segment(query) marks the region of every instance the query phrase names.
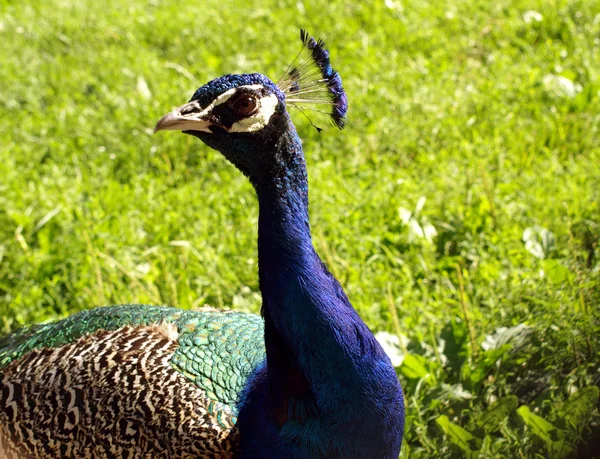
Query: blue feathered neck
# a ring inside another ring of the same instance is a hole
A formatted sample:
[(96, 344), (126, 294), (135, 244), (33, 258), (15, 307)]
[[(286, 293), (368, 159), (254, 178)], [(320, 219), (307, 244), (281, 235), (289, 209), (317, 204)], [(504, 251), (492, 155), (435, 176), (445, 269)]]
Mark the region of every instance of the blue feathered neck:
[(265, 172), (250, 175), (259, 199), (259, 275), (262, 294), (267, 364), (253, 376), (241, 401), (238, 425), (241, 437), (242, 458), (310, 458), (397, 459), (400, 448), (404, 419), (401, 389), (394, 370), (388, 358), (367, 327), (352, 307), (340, 285), (327, 269), (313, 248), (308, 215), (308, 183), (302, 147), (293, 125), (285, 115), (287, 127), (269, 151), (261, 151), (261, 156), (273, 158)]

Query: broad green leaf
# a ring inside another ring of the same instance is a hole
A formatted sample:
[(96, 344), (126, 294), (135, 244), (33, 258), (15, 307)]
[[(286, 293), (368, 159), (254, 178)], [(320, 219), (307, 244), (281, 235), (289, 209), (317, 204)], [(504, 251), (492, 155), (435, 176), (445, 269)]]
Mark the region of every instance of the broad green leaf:
[(573, 452), (573, 448), (564, 440), (566, 435), (564, 431), (560, 430), (542, 417), (532, 413), (528, 406), (524, 405), (517, 409), (517, 413), (520, 415), (524, 422), (530, 429), (533, 434), (540, 438), (546, 443), (548, 451), (552, 458), (559, 459), (567, 457)]
[(518, 400), (516, 396), (511, 395), (502, 398), (493, 403), (483, 412), (478, 421), (480, 425), (488, 434), (496, 431), (500, 428), (501, 423), (518, 407)]
[(561, 409), (558, 416), (564, 421), (565, 425), (571, 428), (577, 432), (581, 431), (581, 429), (587, 422), (589, 416), (595, 409), (599, 398), (600, 390), (595, 386), (589, 386), (578, 391), (570, 396)]
[(555, 426), (543, 418), (531, 412), (528, 406), (524, 405), (517, 409), (517, 413), (519, 414), (525, 423), (531, 430), (537, 436), (548, 442), (552, 442), (551, 432), (559, 430)]
[(555, 285), (563, 285), (567, 284), (571, 285), (575, 276), (572, 272), (559, 261), (557, 260), (543, 260), (542, 265), (544, 276), (551, 282)]
[(477, 459), (479, 455), (479, 451), (481, 447), (482, 440), (474, 436), (469, 432), (457, 424), (451, 422), (447, 416), (443, 415), (436, 419), (436, 422), (451, 442), (460, 448), (468, 459)]
[(410, 379), (420, 379), (430, 373), (433, 382), (433, 375), (428, 368), (428, 363), (426, 359), (422, 356), (414, 354), (407, 354), (404, 356), (404, 360), (400, 368), (400, 372), (406, 377)]

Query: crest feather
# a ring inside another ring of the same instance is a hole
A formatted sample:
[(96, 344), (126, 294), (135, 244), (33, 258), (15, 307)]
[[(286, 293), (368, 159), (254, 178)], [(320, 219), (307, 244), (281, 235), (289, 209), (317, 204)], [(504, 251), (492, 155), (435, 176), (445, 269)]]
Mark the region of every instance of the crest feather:
[[(300, 35), (303, 45), (301, 50), (277, 84), (281, 91), (285, 94), (287, 102), (302, 110), (304, 105), (323, 104), (331, 107), (329, 115), (333, 124), (341, 129), (344, 127), (347, 109), (348, 108), (347, 97), (342, 85), (341, 77), (331, 66), (328, 50), (325, 48), (325, 44), (321, 39), (316, 40), (302, 29)], [(308, 55), (297, 62), (303, 53)], [(305, 107), (319, 112), (313, 108)]]

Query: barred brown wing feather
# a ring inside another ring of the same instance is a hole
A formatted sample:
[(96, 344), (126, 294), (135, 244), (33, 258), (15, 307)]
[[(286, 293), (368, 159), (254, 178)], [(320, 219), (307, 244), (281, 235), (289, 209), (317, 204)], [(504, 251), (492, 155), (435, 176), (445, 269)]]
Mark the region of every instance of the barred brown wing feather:
[(0, 389), (0, 456), (8, 458), (36, 457), (41, 458), (70, 457), (107, 458), (111, 457), (196, 458), (231, 458), (237, 442), (233, 411), (226, 405), (220, 402), (218, 420), (214, 413), (214, 402), (207, 397), (205, 391), (191, 382), (171, 365), (170, 361), (177, 349), (177, 329), (173, 324), (135, 327), (129, 326), (113, 331), (99, 330), (57, 348), (37, 348), (4, 367)]
[(86, 310), (57, 322), (26, 328), (0, 340), (0, 457), (178, 457), (229, 458), (237, 445), (235, 404), (248, 376), (264, 358), (263, 325), (260, 317), (250, 314), (212, 310), (190, 311), (142, 305), (123, 305)]

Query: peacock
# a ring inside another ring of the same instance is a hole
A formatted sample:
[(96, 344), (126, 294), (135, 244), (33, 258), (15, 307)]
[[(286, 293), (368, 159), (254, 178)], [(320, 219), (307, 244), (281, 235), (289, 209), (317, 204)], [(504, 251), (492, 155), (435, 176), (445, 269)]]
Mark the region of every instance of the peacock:
[(259, 205), (258, 234), (259, 285), (262, 296), (261, 315), (207, 308), (190, 310), (144, 305), (107, 306), (83, 311), (56, 322), (29, 326), (3, 338), (0, 343), (0, 456), (7, 458), (113, 458), (398, 459), (404, 428), (404, 403), (402, 389), (390, 360), (350, 303), (342, 288), (313, 248), (308, 212), (308, 180), (302, 144), (286, 108), (321, 104), (333, 125), (344, 128), (348, 103), (339, 74), (332, 67), (325, 44), (301, 31), (303, 59), (299, 54), (276, 85), (263, 74), (230, 74), (214, 79), (198, 89), (189, 102), (162, 117), (154, 131), (175, 130), (194, 136), (221, 153), (249, 179), (255, 190)]

